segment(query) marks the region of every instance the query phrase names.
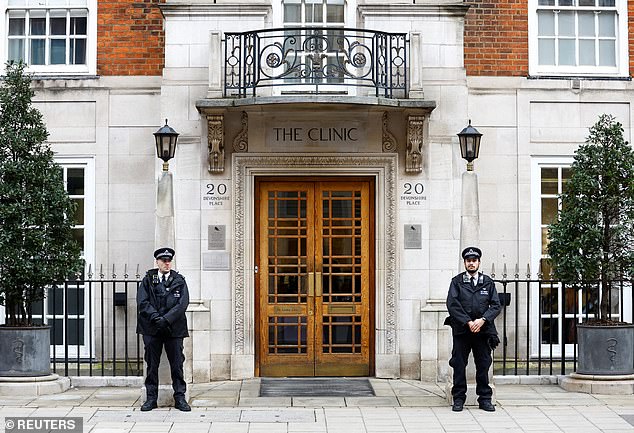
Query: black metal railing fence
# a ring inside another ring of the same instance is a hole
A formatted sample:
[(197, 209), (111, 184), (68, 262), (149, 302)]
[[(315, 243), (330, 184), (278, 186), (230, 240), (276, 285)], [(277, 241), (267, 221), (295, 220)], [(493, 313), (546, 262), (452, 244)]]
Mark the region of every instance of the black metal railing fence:
[(407, 71), (408, 67), (408, 42), (406, 33), (391, 33), (362, 29), (327, 27), (288, 27), (273, 29), (265, 29), (240, 33), (225, 33), (224, 46), (224, 97), (257, 95), (257, 90), (265, 87), (302, 86), (301, 93), (322, 93), (333, 86), (369, 87), (374, 89), (374, 95), (390, 98), (399, 97), (406, 98), (408, 91)]
[(93, 274), (91, 268), (83, 275), (50, 288), (45, 299), (37, 309), (36, 314), (40, 323), (48, 324), (51, 328), (51, 370), (63, 376), (122, 376), (141, 376), (143, 372), (143, 354), (140, 337), (136, 332), (136, 291), (141, 281), (138, 266), (135, 275), (129, 276), (126, 266), (122, 275), (118, 276), (113, 265), (111, 274), (107, 276), (101, 267), (97, 274)]
[[(497, 375), (565, 375), (576, 371), (578, 354), (577, 335), (577, 325), (598, 317), (601, 297), (601, 281), (586, 281), (576, 284), (571, 284), (540, 273), (532, 275), (528, 266), (526, 273), (522, 276), (517, 265), (513, 275), (509, 277), (505, 264), (502, 276), (496, 276), (494, 267), (491, 274), (495, 282), (504, 308), (496, 321), (501, 343), (494, 352), (493, 372)], [(624, 277), (608, 283), (608, 319), (617, 321), (632, 320), (634, 313), (633, 291), (634, 277)]]
[[(66, 376), (141, 376), (143, 372), (143, 351), (140, 338), (136, 333), (136, 291), (141, 281), (138, 266), (135, 274), (130, 276), (126, 268), (121, 276), (117, 275), (113, 266), (112, 274), (106, 275), (102, 268), (94, 275), (90, 269), (86, 274), (49, 289), (46, 300), (34, 309), (35, 320), (51, 326), (51, 365), (54, 372)], [(598, 313), (600, 297), (600, 285), (598, 281), (588, 281), (578, 285), (573, 285), (539, 274), (532, 276), (529, 269), (521, 276), (517, 265), (513, 275), (508, 275), (506, 265), (501, 275), (491, 272), (504, 307), (496, 321), (501, 343), (494, 352), (494, 375), (564, 375), (575, 371), (577, 363), (576, 325), (596, 317)], [(621, 321), (634, 319), (633, 285), (634, 278), (629, 277), (609, 282), (609, 318)]]

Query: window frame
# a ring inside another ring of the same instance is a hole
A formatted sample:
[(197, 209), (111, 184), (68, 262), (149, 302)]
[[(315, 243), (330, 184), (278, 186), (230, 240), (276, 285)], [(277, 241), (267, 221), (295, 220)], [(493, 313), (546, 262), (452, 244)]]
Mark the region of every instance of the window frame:
[[(356, 12), (357, 4), (357, 0), (344, 0), (344, 27), (349, 28), (356, 28), (357, 22), (357, 16)], [(284, 27), (284, 0), (272, 1), (272, 22), (274, 28), (280, 28)]]
[[(555, 194), (543, 194), (541, 187), (542, 181), (541, 172), (542, 168), (568, 168), (572, 165), (573, 157), (546, 157), (533, 159), (531, 166), (531, 267), (536, 275), (540, 270), (540, 262), (548, 256), (543, 253), (542, 236), (542, 230), (544, 226), (542, 222), (542, 197), (552, 198)], [(554, 356), (561, 356), (561, 342), (553, 343), (542, 343), (541, 324), (542, 319), (549, 319), (556, 322), (556, 337), (561, 336), (565, 318), (571, 315), (563, 312), (562, 293), (562, 288), (560, 284), (550, 285), (551, 290), (557, 290), (557, 310), (553, 313), (543, 312), (541, 308), (541, 292), (539, 284), (530, 284), (530, 308), (532, 313), (529, 319), (531, 340), (531, 356), (537, 357), (539, 353)], [(565, 353), (571, 355), (574, 349), (572, 344), (566, 344)], [(557, 209), (560, 210), (560, 204), (558, 199)]]
[[(86, 17), (86, 26), (85, 49), (86, 53), (85, 64), (55, 64), (33, 65), (29, 64), (30, 59), (28, 57), (23, 60), (27, 65), (26, 71), (37, 76), (58, 75), (78, 76), (85, 75), (96, 76), (97, 52), (97, 0), (86, 0), (83, 4), (73, 0), (67, 0), (62, 4), (48, 4), (51, 0), (45, 0), (43, 5), (35, 5), (29, 0), (12, 1), (10, 6), (8, 0), (0, 0), (0, 11), (3, 15), (4, 29), (2, 36), (4, 41), (0, 45), (0, 59), (4, 64), (9, 58), (9, 39), (17, 39), (9, 37), (9, 12), (18, 13), (22, 11), (25, 15), (25, 34), (22, 38), (27, 46), (29, 42), (28, 17), (33, 12), (47, 17), (45, 34), (43, 37), (46, 42), (45, 55), (49, 54), (51, 40), (59, 39), (61, 35), (51, 35), (49, 20), (52, 11), (66, 11), (67, 25), (65, 38), (68, 42), (66, 55), (68, 61), (71, 54), (72, 39), (77, 39), (70, 32), (70, 20), (79, 11), (85, 11)], [(45, 58), (45, 62), (50, 60)]]
[[(87, 265), (95, 263), (96, 215), (95, 209), (96, 203), (95, 164), (94, 158), (88, 157), (56, 156), (54, 160), (64, 171), (64, 182), (67, 183), (67, 177), (68, 169), (77, 168), (82, 168), (84, 173), (84, 189), (83, 194), (71, 194), (70, 198), (84, 198), (84, 224), (75, 226), (84, 230), (84, 240), (82, 248), (82, 257)], [(69, 357), (87, 358), (90, 353), (95, 353), (95, 338), (89, 338), (93, 331), (95, 324), (86, 319), (94, 317), (95, 302), (91, 302), (93, 311), (89, 311), (90, 304), (88, 298), (90, 294), (87, 285), (69, 283), (68, 290), (83, 289), (84, 293), (83, 306), (83, 314), (68, 314), (71, 319), (83, 320), (83, 345), (69, 344), (67, 348)], [(50, 346), (51, 357), (64, 358), (66, 347), (63, 340), (61, 344)], [(43, 313), (48, 322), (52, 317), (48, 312), (48, 301), (44, 300)], [(67, 335), (62, 327), (62, 339)], [(57, 320), (64, 316), (55, 316)], [(89, 347), (89, 342), (92, 342), (92, 347)], [(79, 347), (79, 353), (76, 352)]]
[[(538, 283), (530, 283), (530, 307), (531, 315), (529, 319), (530, 333), (530, 353), (531, 357), (537, 357), (540, 352), (542, 356), (561, 356), (562, 350), (562, 341), (557, 341), (556, 343), (542, 342), (541, 328), (540, 323), (542, 319), (550, 319), (557, 322), (557, 337), (561, 337), (565, 319), (575, 319), (575, 313), (578, 323), (582, 322), (586, 317), (593, 317), (593, 313), (583, 314), (583, 301), (581, 291), (576, 296), (577, 307), (574, 313), (566, 312), (563, 300), (561, 284), (552, 285), (553, 290), (557, 290), (557, 309), (554, 313), (542, 312), (541, 307), (540, 288)], [(553, 198), (554, 194), (542, 193), (541, 186), (542, 182), (541, 173), (541, 168), (569, 168), (574, 160), (573, 156), (539, 156), (531, 159), (531, 252), (531, 265), (534, 275), (540, 270), (540, 260), (548, 257), (542, 250), (542, 198), (547, 195)], [(631, 321), (631, 309), (632, 297), (631, 292), (626, 291), (622, 299), (624, 306), (622, 320)], [(576, 344), (572, 343), (565, 343), (565, 353), (567, 358), (573, 356)], [(558, 212), (562, 203), (557, 203)]]
[[(623, 0), (615, 0), (615, 6), (617, 22), (615, 26), (616, 35), (615, 60), (617, 65), (613, 67), (603, 66), (577, 66), (539, 65), (538, 10), (551, 9), (570, 11), (592, 11), (598, 8), (573, 6), (563, 7), (539, 6), (539, 0), (529, 0), (528, 19), (529, 39), (528, 43), (529, 53), (529, 76), (560, 76), (565, 77), (569, 76), (576, 77), (580, 76), (585, 77), (629, 77), (628, 24), (627, 2)], [(574, 38), (576, 42), (583, 38), (576, 34)], [(575, 28), (577, 28), (576, 21), (575, 19)]]

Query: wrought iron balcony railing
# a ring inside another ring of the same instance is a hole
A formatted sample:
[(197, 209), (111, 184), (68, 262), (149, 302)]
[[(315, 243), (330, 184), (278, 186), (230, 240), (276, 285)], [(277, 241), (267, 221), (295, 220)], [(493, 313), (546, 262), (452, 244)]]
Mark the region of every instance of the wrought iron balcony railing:
[(256, 96), (258, 89), (277, 86), (293, 86), (296, 91), (310, 93), (322, 93), (335, 90), (335, 86), (372, 88), (375, 95), (390, 98), (406, 98), (408, 91), (407, 73), (408, 63), (408, 41), (405, 33), (389, 33), (362, 29), (301, 27), (295, 28), (266, 29), (241, 33), (225, 33), (225, 76), (224, 91), (225, 97), (235, 96), (239, 97)]

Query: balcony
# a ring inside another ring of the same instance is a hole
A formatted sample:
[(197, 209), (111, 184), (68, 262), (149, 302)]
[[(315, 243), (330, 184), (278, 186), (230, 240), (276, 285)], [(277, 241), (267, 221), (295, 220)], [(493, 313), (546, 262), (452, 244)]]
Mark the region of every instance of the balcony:
[(364, 29), (303, 27), (296, 28), (266, 29), (240, 33), (225, 33), (224, 46), (224, 85), (223, 96), (227, 98), (298, 94), (338, 94), (392, 98), (408, 98), (408, 41), (406, 33), (389, 33)]

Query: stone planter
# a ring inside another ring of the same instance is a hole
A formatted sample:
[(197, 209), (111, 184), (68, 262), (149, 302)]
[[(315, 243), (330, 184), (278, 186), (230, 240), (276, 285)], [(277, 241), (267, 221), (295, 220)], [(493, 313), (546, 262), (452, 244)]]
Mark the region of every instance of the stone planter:
[(579, 348), (577, 373), (588, 375), (634, 375), (634, 324), (629, 324), (610, 326), (602, 326), (583, 324), (578, 324), (577, 329)]
[(0, 376), (16, 377), (43, 376), (50, 374), (50, 327), (14, 327), (0, 326)]

